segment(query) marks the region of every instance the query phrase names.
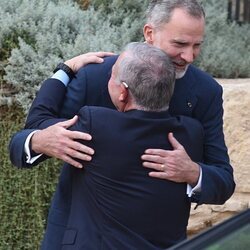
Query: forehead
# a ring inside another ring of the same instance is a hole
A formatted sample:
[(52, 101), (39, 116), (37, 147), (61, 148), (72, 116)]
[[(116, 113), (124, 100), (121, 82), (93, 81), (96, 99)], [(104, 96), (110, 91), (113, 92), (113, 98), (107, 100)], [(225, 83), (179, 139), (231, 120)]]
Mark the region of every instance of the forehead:
[(186, 37), (194, 37), (197, 39), (203, 39), (205, 28), (205, 21), (204, 17), (198, 18), (200, 17), (194, 17), (187, 13), (185, 10), (181, 9), (175, 9), (172, 14), (170, 19), (168, 23), (161, 25), (161, 26), (158, 30), (158, 32), (166, 33), (165, 34), (169, 39), (169, 37), (173, 38), (182, 37), (188, 36)]

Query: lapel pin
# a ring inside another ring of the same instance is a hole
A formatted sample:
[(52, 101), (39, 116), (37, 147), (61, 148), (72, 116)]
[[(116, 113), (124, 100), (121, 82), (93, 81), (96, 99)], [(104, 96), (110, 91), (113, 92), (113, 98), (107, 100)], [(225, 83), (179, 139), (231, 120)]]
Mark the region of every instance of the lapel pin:
[(192, 108), (192, 103), (188, 101), (187, 104), (189, 108)]

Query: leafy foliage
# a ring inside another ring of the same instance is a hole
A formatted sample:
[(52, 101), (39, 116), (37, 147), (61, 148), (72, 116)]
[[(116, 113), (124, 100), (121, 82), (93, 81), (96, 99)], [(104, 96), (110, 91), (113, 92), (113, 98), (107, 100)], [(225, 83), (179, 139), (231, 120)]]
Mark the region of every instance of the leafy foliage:
[(31, 169), (23, 170), (12, 167), (8, 155), (8, 146), (11, 135), (19, 129), (23, 123), (23, 114), (19, 107), (14, 107), (10, 108), (6, 107), (1, 107), (0, 112), (0, 134), (1, 138), (0, 153), (1, 154), (0, 161), (1, 168), (0, 175), (0, 216), (1, 220), (0, 229), (0, 250), (17, 249), (39, 249), (40, 244), (44, 229), (51, 197), (53, 192), (54, 192), (61, 164), (57, 161), (53, 160), (49, 160), (38, 167)]
[[(64, 1), (34, 0), (32, 1), (26, 0), (15, 3), (16, 8), (8, 12), (11, 20), (9, 27), (5, 22), (6, 29), (4, 28), (2, 37), (11, 37), (12, 42), (15, 47), (11, 52), (9, 60), (9, 64), (5, 69), (6, 73), (5, 80), (18, 88), (17, 101), (27, 110), (42, 80), (44, 80), (56, 65), (60, 61), (85, 52), (102, 50), (119, 52), (121, 47), (131, 41), (138, 38), (138, 30), (142, 25), (130, 16), (135, 14), (129, 12), (122, 18), (122, 22), (117, 25), (114, 18), (117, 14), (103, 15), (103, 12), (91, 8), (83, 12), (77, 5), (70, 1)], [(7, 40), (2, 39), (2, 45), (5, 45)], [(11, 0), (12, 4), (14, 5), (15, 0)]]
[(227, 0), (218, 1), (214, 0), (210, 0), (208, 1), (203, 1), (206, 12), (206, 36), (201, 55), (196, 63), (199, 67), (208, 72), (216, 77), (229, 78), (246, 77), (250, 77), (250, 73), (249, 69), (250, 65), (250, 29), (250, 24), (239, 25), (234, 22), (227, 21)]
[[(144, 14), (148, 1), (138, 0), (114, 0), (110, 1), (96, 0), (70, 0), (2, 0), (3, 4), (0, 13), (0, 44), (1, 60), (8, 58), (8, 64), (5, 68), (5, 81), (15, 86), (18, 91), (16, 98), (26, 112), (41, 82), (51, 74), (52, 70), (58, 62), (85, 52), (102, 50), (118, 52), (128, 42), (141, 40), (144, 20)], [(201, 55), (195, 64), (216, 77), (250, 77), (249, 43), (250, 33), (249, 24), (240, 26), (227, 21), (227, 0), (218, 1), (214, 0), (203, 1), (207, 15), (207, 34)], [(81, 8), (76, 2), (80, 3)]]

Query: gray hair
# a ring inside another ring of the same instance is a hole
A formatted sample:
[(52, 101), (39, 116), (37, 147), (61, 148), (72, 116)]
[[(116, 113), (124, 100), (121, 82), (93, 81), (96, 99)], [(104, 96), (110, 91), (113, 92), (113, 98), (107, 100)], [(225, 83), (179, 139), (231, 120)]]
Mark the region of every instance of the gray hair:
[(160, 111), (167, 110), (174, 89), (175, 75), (175, 69), (168, 55), (163, 51), (151, 45), (144, 43), (130, 43), (125, 47), (123, 55), (125, 55), (123, 59), (122, 59), (118, 68), (118, 81), (126, 83), (132, 96), (134, 102), (138, 105), (140, 109), (150, 111)]
[(149, 4), (148, 8), (146, 12), (147, 20), (147, 22), (151, 24), (156, 28), (161, 27), (161, 25), (168, 23), (170, 20), (174, 9), (179, 8), (185, 10), (189, 15), (198, 19), (203, 18), (205, 18), (205, 13), (203, 8), (200, 3), (196, 0), (151, 0)]

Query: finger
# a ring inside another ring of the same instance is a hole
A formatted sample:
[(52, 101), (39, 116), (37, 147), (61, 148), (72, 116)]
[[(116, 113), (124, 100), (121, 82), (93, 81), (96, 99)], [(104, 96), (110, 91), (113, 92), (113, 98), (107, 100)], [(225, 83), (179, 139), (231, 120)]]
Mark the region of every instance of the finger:
[(98, 57), (102, 57), (115, 55), (116, 54), (112, 52), (108, 52), (101, 51), (97, 52), (93, 52), (89, 54), (92, 54)]
[(165, 167), (164, 164), (155, 163), (151, 162), (143, 162), (143, 167), (156, 170), (159, 171), (163, 171)]
[(145, 154), (141, 156), (141, 159), (146, 162), (152, 162), (160, 164), (163, 164), (164, 162), (164, 161), (163, 157), (158, 155)]
[(77, 150), (75, 151), (81, 152), (88, 155), (92, 155), (94, 154), (94, 150), (91, 148), (81, 143), (73, 141), (71, 145), (70, 145), (72, 149)]
[(111, 54), (103, 52), (99, 52), (99, 53), (94, 54), (96, 55), (89, 56), (86, 60), (86, 64), (91, 63), (103, 63), (104, 61), (103, 57), (112, 55), (114, 54)]
[(168, 179), (168, 176), (166, 172), (150, 172), (149, 175), (151, 177), (161, 179), (166, 179), (164, 180)]
[(167, 156), (168, 154), (168, 150), (158, 149), (146, 149), (144, 153), (146, 154), (153, 155), (157, 155), (163, 157)]
[(97, 55), (93, 55), (89, 57), (86, 59), (86, 64), (93, 63), (103, 63), (104, 61), (104, 59), (100, 57), (97, 56)]
[(71, 139), (78, 140), (86, 140), (88, 141), (92, 139), (92, 136), (90, 134), (78, 131), (74, 131), (66, 130), (64, 132), (64, 136), (65, 136)]
[(68, 148), (66, 151), (66, 155), (70, 157), (71, 158), (78, 159), (84, 161), (91, 161), (92, 159), (93, 158), (89, 155), (78, 151), (73, 149)]
[(77, 122), (78, 118), (78, 117), (76, 114), (74, 117), (68, 120), (61, 122), (60, 122), (56, 125), (63, 127), (63, 128), (67, 128), (73, 125)]
[(173, 148), (174, 149), (182, 149), (183, 147), (177, 140), (173, 135), (173, 133), (169, 133), (168, 136), (169, 141)]
[(83, 165), (70, 157), (66, 155), (62, 157), (62, 160), (67, 163), (77, 168), (83, 168)]

